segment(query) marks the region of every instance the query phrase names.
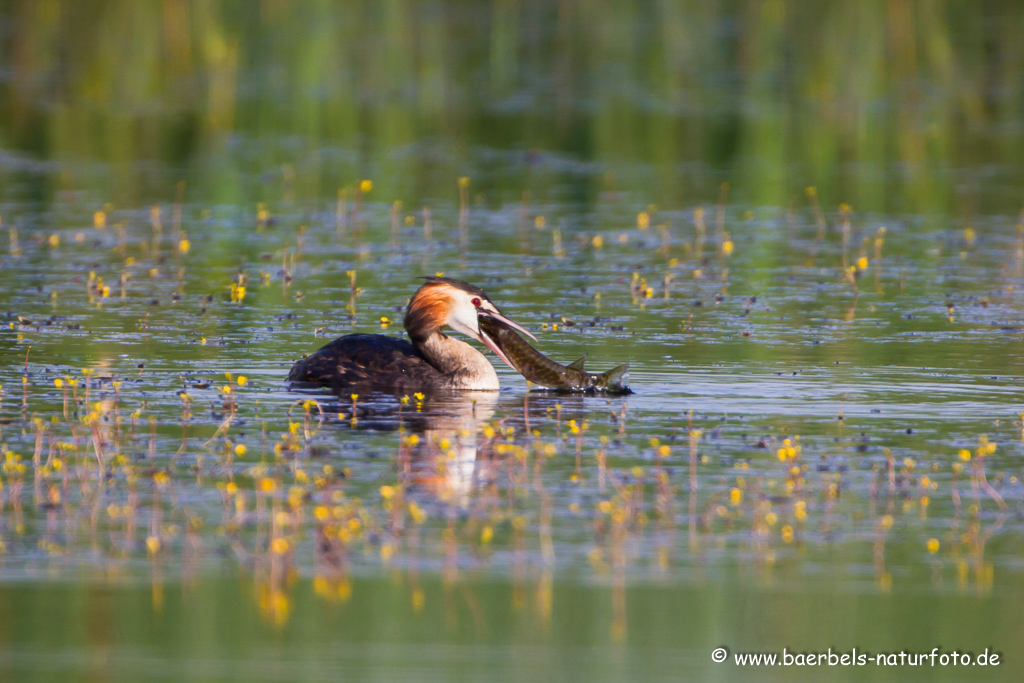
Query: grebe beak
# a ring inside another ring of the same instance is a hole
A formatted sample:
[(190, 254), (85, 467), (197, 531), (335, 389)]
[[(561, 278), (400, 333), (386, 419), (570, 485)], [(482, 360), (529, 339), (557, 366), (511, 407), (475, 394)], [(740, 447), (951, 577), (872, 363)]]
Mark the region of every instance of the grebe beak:
[[(510, 328), (521, 332), (536, 341), (536, 337), (527, 330), (496, 311), (485, 309), (478, 309), (478, 316), (485, 316), (502, 324)], [(501, 349), (495, 340), (491, 339), (484, 330), (478, 327), (479, 331), (478, 340), (482, 342), (507, 364), (514, 369), (518, 371), (516, 367)]]
[(477, 309), (478, 316), (482, 315), (501, 323), (508, 327), (520, 332), (524, 334), (535, 341), (539, 341), (534, 335), (524, 328), (506, 317), (500, 313), (494, 310), (485, 309)]
[(514, 365), (497, 344), (494, 340), (493, 340), (481, 329), (477, 338), (481, 342), (484, 344), (502, 360), (507, 364), (514, 369), (516, 369)]

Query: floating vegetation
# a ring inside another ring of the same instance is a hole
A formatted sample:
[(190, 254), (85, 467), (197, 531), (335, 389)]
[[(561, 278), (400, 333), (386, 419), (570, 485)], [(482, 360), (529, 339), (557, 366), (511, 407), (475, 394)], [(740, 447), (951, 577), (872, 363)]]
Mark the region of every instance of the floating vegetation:
[[(296, 399), (281, 387), (291, 360), (313, 349), (308, 334), (388, 328), (403, 315), (391, 304), (411, 284), (396, 265), (420, 256), (424, 235), (396, 201), (366, 203), (373, 184), (360, 181), (351, 201), (317, 223), (274, 208), (279, 225), (301, 225), (300, 239), (268, 229), (271, 207), (260, 207), (246, 247), (223, 258), (218, 235), (191, 205), (175, 208), (178, 241), (164, 244), (161, 212), (154, 206), (136, 211), (153, 227), (145, 237), (128, 229), (106, 239), (109, 223), (131, 225), (131, 212), (94, 211), (84, 241), (58, 242), (62, 255), (34, 289), (16, 285), (51, 239), (19, 241), (15, 230), (3, 266), (9, 294), (8, 357), (0, 397), (0, 547), (6, 572), (25, 577), (41, 562), (59, 575), (118, 573), (149, 578), (154, 609), (161, 609), (165, 583), (232, 565), (254, 583), (252, 604), (270, 626), (284, 629), (294, 618), (302, 585), (324, 603), (342, 605), (357, 598), (360, 582), (383, 571), (399, 578), (413, 614), (429, 610), (436, 598), (422, 587), (434, 577), (449, 587), (486, 574), (511, 580), (515, 605), (528, 585), (540, 597), (536, 617), (547, 624), (554, 579), (580, 573), (611, 582), (612, 640), (629, 633), (627, 587), (653, 575), (685, 584), (695, 570), (737, 567), (765, 581), (811, 575), (838, 548), (871, 570), (840, 582), (886, 594), (907, 587), (989, 594), (999, 582), (1018, 583), (1019, 571), (1001, 560), (1020, 531), (1022, 426), (1014, 402), (1019, 380), (1001, 371), (1019, 325), (1019, 289), (1001, 287), (1001, 274), (1017, 260), (1017, 225), (991, 226), (968, 263), (951, 254), (960, 284), (937, 309), (931, 263), (919, 260), (931, 238), (880, 226), (867, 226), (858, 252), (853, 209), (835, 211), (840, 239), (821, 231), (816, 203), (788, 219), (801, 238), (775, 245), (780, 263), (766, 268), (744, 244), (770, 238), (722, 205), (716, 210), (713, 254), (701, 207), (692, 210), (696, 239), (659, 229), (658, 248), (639, 256), (631, 246), (561, 223), (552, 231), (561, 274), (522, 271), (517, 256), (475, 252), (476, 233), (439, 245), (431, 266), (486, 274), (518, 317), (551, 316), (539, 325), (552, 343), (584, 345), (596, 357), (631, 361), (637, 395), (628, 397), (554, 397), (528, 392), (521, 378), (503, 370), (505, 393), (463, 397), (324, 395)], [(942, 367), (932, 378), (862, 359), (874, 347), (900, 347), (904, 365)], [(338, 224), (365, 221), (359, 245), (333, 246)], [(841, 280), (799, 268), (813, 259), (844, 265)], [(465, 192), (456, 207), (438, 207), (438, 214), (468, 226)], [(544, 254), (545, 234), (520, 233), (520, 247)], [(926, 332), (945, 346), (918, 351), (904, 340)], [(867, 312), (853, 320), (841, 300), (847, 286)], [(648, 231), (655, 207), (638, 212), (635, 234)], [(385, 267), (355, 269), (365, 248)], [(564, 288), (575, 273), (587, 273), (582, 293)], [(856, 285), (871, 270), (876, 282), (869, 292)], [(299, 279), (306, 294), (288, 289)], [(432, 211), (422, 207), (427, 232)]]
[[(1022, 593), (1024, 229), (1020, 212), (1020, 11), (1000, 1), (907, 8), (912, 3), (709, 4), (696, 14), (669, 6), (579, 14), (587, 5), (500, 2), (440, 12), (410, 4), (363, 12), (341, 5), (121, 3), (102, 13), (49, 2), (8, 12), (1, 211), (7, 242), (0, 261), (0, 607), (7, 618), (0, 677), (107, 680), (425, 678), (686, 679), (679, 662), (706, 662), (705, 642), (752, 649), (994, 647), (1014, 657), (1016, 597)], [(502, 392), (464, 396), (291, 393), (282, 384), (292, 361), (351, 331), (402, 335), (403, 302), (421, 276), (441, 271), (482, 285), (556, 357), (630, 362), (633, 396), (549, 396), (501, 365)]]

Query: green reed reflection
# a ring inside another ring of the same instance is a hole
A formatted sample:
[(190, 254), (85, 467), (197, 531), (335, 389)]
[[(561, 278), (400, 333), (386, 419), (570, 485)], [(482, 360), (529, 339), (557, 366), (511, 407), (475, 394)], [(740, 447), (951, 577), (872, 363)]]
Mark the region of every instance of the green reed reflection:
[[(732, 180), (734, 200), (745, 204), (791, 206), (808, 185), (817, 185), (830, 206), (844, 200), (863, 210), (958, 214), (1018, 209), (1024, 136), (1020, 135), (1024, 15), (1014, 2), (782, 2), (543, 2), (509, 0), (439, 3), (131, 2), (8, 2), (4, 16), (8, 77), (0, 87), (0, 144), (29, 158), (73, 162), (69, 169), (29, 180), (22, 191), (39, 199), (83, 187), (121, 205), (170, 197), (175, 181), (186, 178), (193, 198), (218, 202), (330, 197), (357, 178), (374, 177), (383, 200), (455, 199), (451, 178), (469, 174), (492, 199), (514, 201), (525, 187), (547, 197), (553, 176), (562, 180), (572, 198), (591, 203), (605, 191), (631, 190), (656, 203), (674, 205), (713, 196), (721, 179)], [(24, 174), (8, 168), (8, 187)]]

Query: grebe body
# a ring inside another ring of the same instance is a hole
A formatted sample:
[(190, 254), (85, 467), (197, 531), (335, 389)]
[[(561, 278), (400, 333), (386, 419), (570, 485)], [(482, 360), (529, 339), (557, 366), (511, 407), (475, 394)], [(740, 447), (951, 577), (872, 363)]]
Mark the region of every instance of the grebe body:
[(460, 280), (432, 276), (419, 288), (409, 302), (403, 323), (412, 342), (381, 334), (351, 334), (336, 339), (295, 364), (288, 375), (288, 382), (330, 387), (338, 393), (375, 391), (402, 394), (448, 390), (469, 391), (495, 391), (499, 389), (497, 373), (484, 355), (470, 345), (444, 334), (443, 328), (448, 327), (484, 344), (509, 365), (514, 367), (494, 340), (482, 330), (479, 321), (481, 317), (501, 322), (523, 332), (532, 338), (530, 333), (501, 314), (483, 290)]

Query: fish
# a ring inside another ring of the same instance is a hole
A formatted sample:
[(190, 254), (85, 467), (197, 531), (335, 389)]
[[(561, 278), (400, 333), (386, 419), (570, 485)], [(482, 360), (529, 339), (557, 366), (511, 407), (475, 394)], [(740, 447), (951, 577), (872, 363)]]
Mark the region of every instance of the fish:
[(494, 341), (513, 367), (529, 381), (545, 388), (574, 393), (606, 394), (624, 395), (633, 393), (628, 384), (628, 363), (620, 365), (604, 373), (594, 374), (587, 372), (584, 368), (587, 355), (566, 366), (553, 361), (532, 346), (514, 331), (497, 320), (481, 315), (478, 320), (480, 327), (489, 338)]

